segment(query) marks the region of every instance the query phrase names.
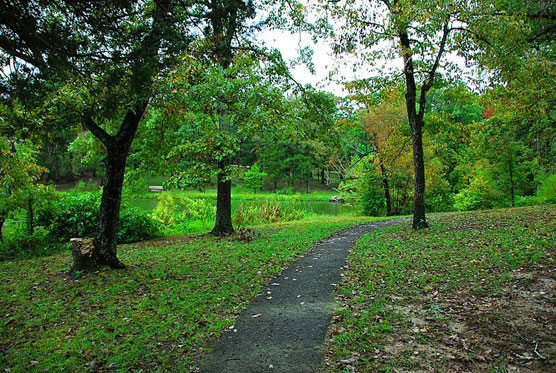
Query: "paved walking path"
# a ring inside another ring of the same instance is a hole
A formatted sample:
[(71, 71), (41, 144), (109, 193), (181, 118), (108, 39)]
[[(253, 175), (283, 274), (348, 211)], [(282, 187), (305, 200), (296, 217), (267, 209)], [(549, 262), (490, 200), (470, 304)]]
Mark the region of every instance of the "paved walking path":
[(236, 321), (234, 329), (225, 333), (216, 344), (212, 352), (200, 364), (200, 372), (236, 372), (240, 373), (257, 372), (315, 372), (323, 362), (323, 346), (329, 321), (335, 306), (334, 284), (340, 282), (341, 267), (345, 265), (348, 251), (362, 235), (381, 227), (399, 222), (399, 219), (365, 224), (349, 228), (329, 238), (317, 245), (303, 257), (298, 260), (267, 286), (262, 294), (255, 298), (251, 305), (240, 314)]

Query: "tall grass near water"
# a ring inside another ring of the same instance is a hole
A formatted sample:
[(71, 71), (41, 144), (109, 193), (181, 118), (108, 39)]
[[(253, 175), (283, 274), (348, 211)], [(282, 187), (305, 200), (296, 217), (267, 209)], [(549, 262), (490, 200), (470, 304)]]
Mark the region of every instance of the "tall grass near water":
[(237, 206), (233, 217), (233, 221), (238, 227), (248, 225), (270, 223), (285, 221), (299, 220), (313, 213), (305, 206), (300, 206), (296, 199), (282, 200), (269, 200), (259, 201), (240, 201)]

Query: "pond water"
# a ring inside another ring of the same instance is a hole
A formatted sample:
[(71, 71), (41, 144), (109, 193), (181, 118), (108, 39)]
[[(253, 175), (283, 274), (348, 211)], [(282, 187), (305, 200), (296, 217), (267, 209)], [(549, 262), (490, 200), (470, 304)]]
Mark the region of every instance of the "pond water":
[[(356, 212), (353, 206), (349, 204), (335, 203), (331, 203), (327, 201), (307, 201), (297, 200), (295, 203), (297, 209), (315, 213), (321, 215), (341, 215)], [(132, 200), (127, 200), (126, 203), (131, 207), (135, 207), (146, 210), (151, 210), (155, 208), (158, 203), (158, 199), (136, 199)], [(252, 200), (236, 200), (232, 199), (232, 210), (235, 210), (239, 203), (250, 205), (254, 203), (257, 204), (264, 204), (268, 202), (262, 199)], [(215, 198), (208, 198), (212, 200), (216, 203)], [(284, 201), (284, 203), (289, 203), (288, 201)]]

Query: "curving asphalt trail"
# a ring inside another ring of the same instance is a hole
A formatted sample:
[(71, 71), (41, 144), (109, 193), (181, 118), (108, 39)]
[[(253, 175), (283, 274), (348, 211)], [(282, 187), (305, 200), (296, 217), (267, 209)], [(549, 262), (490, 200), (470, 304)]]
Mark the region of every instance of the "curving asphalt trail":
[(397, 223), (401, 220), (390, 220), (354, 226), (334, 235), (318, 244), (303, 257), (296, 261), (278, 277), (273, 280), (265, 289), (237, 318), (234, 329), (227, 332), (218, 340), (213, 349), (200, 363), (200, 372), (235, 372), (239, 373), (260, 372), (313, 372), (318, 370), (323, 362), (323, 345), (331, 315), (335, 306), (335, 298), (334, 285), (340, 281), (341, 268), (345, 265), (349, 250), (361, 236), (378, 228)]

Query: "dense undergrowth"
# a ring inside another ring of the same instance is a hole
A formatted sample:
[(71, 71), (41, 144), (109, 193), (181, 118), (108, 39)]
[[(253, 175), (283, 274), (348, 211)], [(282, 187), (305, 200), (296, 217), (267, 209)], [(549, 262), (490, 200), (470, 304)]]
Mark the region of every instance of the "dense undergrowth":
[(327, 360), (327, 371), (553, 371), (556, 367), (556, 271), (556, 205), (439, 215), (431, 218), (431, 229), (413, 231), (405, 224), (377, 231), (364, 237), (350, 255), (348, 269), (338, 291), (341, 308), (333, 318)]

